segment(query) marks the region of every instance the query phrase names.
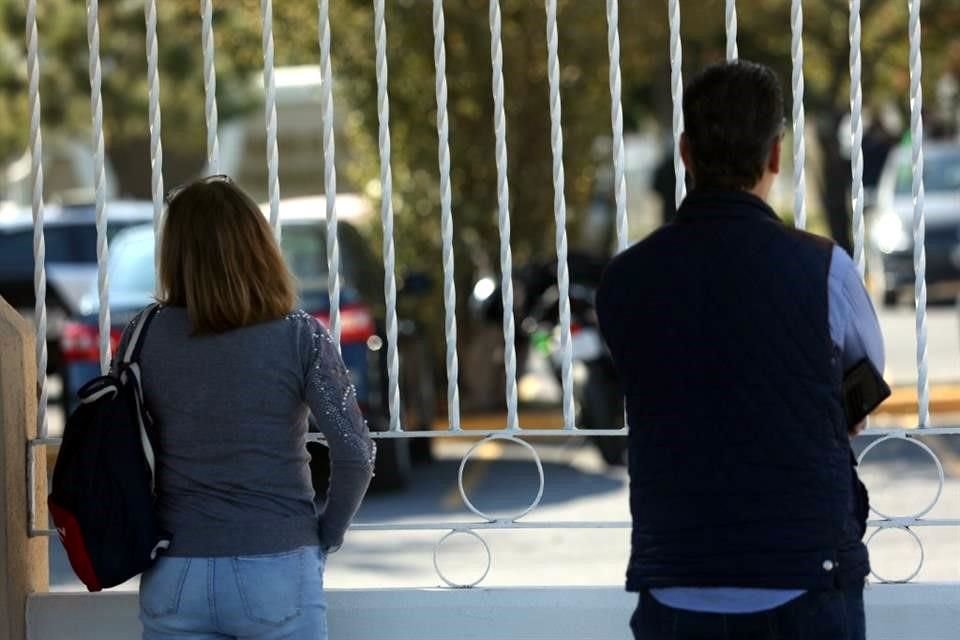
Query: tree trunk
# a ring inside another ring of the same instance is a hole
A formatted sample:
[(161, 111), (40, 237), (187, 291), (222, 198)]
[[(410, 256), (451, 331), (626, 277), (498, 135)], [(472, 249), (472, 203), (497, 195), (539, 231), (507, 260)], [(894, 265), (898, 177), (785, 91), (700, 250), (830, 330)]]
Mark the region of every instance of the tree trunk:
[[(151, 199), (151, 161), (149, 136), (139, 138), (132, 138), (111, 143), (107, 148), (107, 155), (117, 178), (117, 192), (120, 197), (138, 199)], [(166, 189), (197, 177), (204, 166), (203, 154), (185, 154), (164, 150), (163, 159), (163, 175)]]
[(850, 215), (850, 160), (842, 155), (838, 133), (838, 129), (843, 117), (840, 112), (832, 111), (826, 113), (817, 120), (817, 135), (822, 151), (823, 156), (821, 182), (821, 203), (830, 228), (830, 233), (835, 242), (848, 252), (852, 254), (852, 245)]

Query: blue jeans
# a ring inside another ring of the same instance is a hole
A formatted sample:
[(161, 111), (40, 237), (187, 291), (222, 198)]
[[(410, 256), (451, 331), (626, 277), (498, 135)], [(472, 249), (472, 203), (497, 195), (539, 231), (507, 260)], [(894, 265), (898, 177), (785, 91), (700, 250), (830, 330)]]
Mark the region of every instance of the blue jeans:
[(277, 554), (231, 557), (160, 557), (154, 566), (142, 575), (140, 583), (140, 614), (144, 640), (315, 640), (327, 640), (326, 605), (323, 588), (324, 553), (315, 545)]
[(779, 607), (767, 611), (745, 614), (729, 614), (707, 613), (670, 608), (660, 603), (646, 591), (640, 593), (638, 606), (629, 623), (636, 640), (865, 640), (865, 623), (862, 584), (845, 590), (811, 591)]

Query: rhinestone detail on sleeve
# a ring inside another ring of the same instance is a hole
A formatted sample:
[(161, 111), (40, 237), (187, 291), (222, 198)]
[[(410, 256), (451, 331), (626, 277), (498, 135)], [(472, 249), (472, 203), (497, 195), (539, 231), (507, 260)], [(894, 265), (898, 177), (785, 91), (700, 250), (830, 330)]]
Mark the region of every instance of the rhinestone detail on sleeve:
[(320, 430), (326, 436), (331, 454), (340, 462), (350, 462), (363, 464), (372, 470), (375, 461), (376, 445), (369, 436), (368, 426), (359, 409), (354, 385), (331, 336), (315, 319), (301, 310), (288, 315), (288, 319), (296, 319), (307, 322), (311, 330), (312, 347), (311, 362), (306, 381), (306, 395), (308, 403)]

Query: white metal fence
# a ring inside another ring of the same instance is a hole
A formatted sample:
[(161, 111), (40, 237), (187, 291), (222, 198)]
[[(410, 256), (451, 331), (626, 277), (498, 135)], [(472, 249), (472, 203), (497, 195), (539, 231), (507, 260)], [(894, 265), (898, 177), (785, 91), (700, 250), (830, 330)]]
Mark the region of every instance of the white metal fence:
[[(408, 430), (401, 424), (392, 185), (385, 0), (373, 0), (381, 183), (390, 430), (372, 435), (380, 439), (451, 437), (479, 439), (461, 463), (458, 482), (463, 502), (478, 519), (471, 521), (355, 525), (356, 530), (432, 530), (438, 533), (437, 549), (452, 534), (476, 536), (490, 553), (479, 532), (492, 529), (629, 528), (630, 522), (527, 522), (522, 519), (539, 505), (544, 486), (543, 469), (536, 451), (524, 438), (529, 436), (565, 438), (584, 434), (574, 424), (571, 337), (559, 65), (557, 0), (545, 0), (545, 10), (555, 219), (561, 332), (563, 421), (555, 429), (524, 429), (519, 421), (510, 230), (510, 205), (500, 0), (489, 1), (490, 46), (501, 264), (505, 369), (506, 423), (502, 429), (463, 430), (461, 424), (453, 236), (454, 215), (450, 182), (451, 165), (447, 95), (443, 0), (432, 0), (437, 116), (444, 312), (449, 427), (446, 431)], [(927, 519), (944, 486), (944, 470), (936, 455), (917, 436), (960, 436), (960, 427), (930, 427), (926, 315), (920, 0), (909, 1), (910, 101), (913, 167), (915, 298), (916, 305), (918, 429), (871, 429), (866, 434), (882, 436), (863, 450), (861, 459), (887, 440), (903, 440), (917, 445), (933, 458), (939, 474), (939, 488), (933, 501), (909, 515), (874, 513), (871, 537), (883, 529), (900, 528), (921, 544), (914, 527), (959, 527), (960, 518)], [(59, 439), (50, 436), (47, 423), (46, 336), (42, 138), (37, 0), (27, 0), (27, 39), (33, 196), (38, 382), (40, 393), (38, 438), (30, 443), (29, 473), (33, 473), (35, 448), (59, 444)], [(510, 439), (529, 450), (539, 471), (539, 489), (533, 502), (517, 514), (496, 518), (474, 507), (463, 489), (463, 470), (473, 451), (485, 439)], [(87, 27), (95, 173), (101, 368), (106, 370), (110, 357), (110, 324), (107, 271), (107, 211), (98, 16), (98, 0), (87, 0)], [(322, 82), (323, 165), (326, 206), (332, 332), (339, 340), (341, 325), (339, 309), (341, 282), (337, 222), (331, 35), (327, 0), (318, 0), (319, 47)], [(627, 202), (621, 86), (618, 0), (606, 0), (617, 248), (627, 247)], [(855, 261), (864, 273), (862, 110), (859, 0), (851, 0), (849, 13), (851, 90), (852, 200)], [(154, 223), (160, 228), (164, 194), (157, 28), (157, 0), (144, 0)], [(806, 226), (802, 0), (791, 0), (794, 183), (796, 226)], [(279, 163), (271, 0), (261, 0), (264, 67), (266, 151), (270, 220), (279, 236)], [(212, 0), (201, 0), (203, 67), (208, 162), (213, 173), (220, 167)], [(674, 141), (683, 129), (680, 18), (680, 0), (668, 0)], [(735, 0), (724, 0), (728, 58), (737, 58), (737, 17)], [(685, 196), (683, 162), (675, 149), (676, 203)], [(52, 533), (36, 520), (36, 495), (29, 502), (31, 535)], [(625, 429), (589, 430), (590, 436), (623, 436)], [(459, 584), (447, 578), (437, 566), (439, 576), (449, 586), (473, 586)]]

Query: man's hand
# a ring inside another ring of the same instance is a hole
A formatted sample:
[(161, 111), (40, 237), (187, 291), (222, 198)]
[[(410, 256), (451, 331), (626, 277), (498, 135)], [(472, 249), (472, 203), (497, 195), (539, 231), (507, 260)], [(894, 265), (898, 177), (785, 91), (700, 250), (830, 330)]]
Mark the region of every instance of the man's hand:
[(854, 437), (858, 435), (864, 431), (866, 427), (867, 420), (865, 418), (856, 424), (851, 426), (848, 431), (850, 437)]

